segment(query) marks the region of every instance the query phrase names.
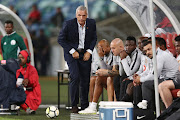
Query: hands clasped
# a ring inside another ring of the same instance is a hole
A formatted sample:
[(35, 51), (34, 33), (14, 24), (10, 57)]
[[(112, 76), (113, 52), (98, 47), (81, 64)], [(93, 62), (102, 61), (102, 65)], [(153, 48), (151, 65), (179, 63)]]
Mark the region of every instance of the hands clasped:
[[(84, 55), (83, 59), (84, 61), (88, 61), (91, 55), (89, 52), (85, 52)], [(79, 59), (79, 54), (76, 50), (72, 55), (74, 59)]]

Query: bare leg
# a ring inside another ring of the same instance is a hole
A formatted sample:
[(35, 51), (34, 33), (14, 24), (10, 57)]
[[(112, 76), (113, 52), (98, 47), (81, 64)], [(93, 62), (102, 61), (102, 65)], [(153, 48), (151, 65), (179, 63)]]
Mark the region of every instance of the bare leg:
[(114, 90), (113, 77), (108, 77), (107, 80), (107, 91), (108, 97), (108, 101), (113, 101), (114, 95)]
[(114, 92), (114, 101), (117, 101), (116, 96), (115, 90)]
[(107, 81), (107, 77), (102, 77), (98, 76), (95, 82), (95, 87), (93, 97), (93, 102), (97, 103), (99, 98), (102, 93), (104, 83), (105, 85)]
[(90, 81), (90, 91), (89, 89), (90, 102), (92, 102), (93, 98), (94, 91), (95, 85), (95, 81), (97, 77), (98, 76), (91, 76)]
[(131, 83), (129, 83), (127, 87), (126, 92), (129, 96), (132, 96), (133, 92), (133, 82)]
[(164, 103), (167, 109), (172, 103), (173, 98), (170, 90), (175, 89), (175, 86), (172, 80), (167, 80), (169, 81), (165, 81), (161, 83), (160, 83), (158, 87), (161, 98)]

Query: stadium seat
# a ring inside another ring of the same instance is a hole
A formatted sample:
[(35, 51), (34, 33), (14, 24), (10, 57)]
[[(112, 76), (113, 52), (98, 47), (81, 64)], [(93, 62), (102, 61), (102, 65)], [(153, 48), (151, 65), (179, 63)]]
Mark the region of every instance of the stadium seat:
[(178, 35), (174, 32), (172, 33), (173, 37), (172, 38), (174, 44), (174, 41), (177, 36)]
[(172, 91), (171, 89), (171, 93), (173, 97), (173, 98), (177, 98), (177, 93), (180, 89), (173, 89)]
[(155, 37), (162, 37), (160, 35), (156, 35)]
[(173, 53), (174, 57), (176, 55), (175, 50), (174, 44), (173, 33), (171, 33), (167, 32), (166, 35), (167, 35), (165, 40), (167, 45), (166, 45), (168, 50), (172, 53)]
[(166, 34), (162, 33), (161, 32), (160, 37), (161, 37), (165, 39), (166, 41)]
[(166, 40), (167, 48), (174, 48), (174, 46), (172, 42), (172, 39), (173, 35), (169, 33), (167, 33), (167, 36), (165, 40)]

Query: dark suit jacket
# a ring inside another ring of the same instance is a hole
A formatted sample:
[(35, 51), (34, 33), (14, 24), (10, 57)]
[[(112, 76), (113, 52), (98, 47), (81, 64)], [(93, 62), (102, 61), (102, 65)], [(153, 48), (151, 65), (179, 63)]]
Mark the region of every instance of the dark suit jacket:
[[(72, 48), (77, 49), (79, 44), (79, 38), (78, 25), (77, 20), (75, 17), (74, 19), (66, 21), (63, 26), (62, 30), (61, 30), (59, 35), (58, 38), (58, 42), (64, 49), (64, 56), (65, 60), (69, 63), (73, 61), (74, 59), (70, 53), (69, 52)], [(95, 45), (97, 40), (96, 29), (96, 25), (95, 20), (87, 18), (86, 23), (85, 37), (84, 50), (91, 49), (93, 51)]]

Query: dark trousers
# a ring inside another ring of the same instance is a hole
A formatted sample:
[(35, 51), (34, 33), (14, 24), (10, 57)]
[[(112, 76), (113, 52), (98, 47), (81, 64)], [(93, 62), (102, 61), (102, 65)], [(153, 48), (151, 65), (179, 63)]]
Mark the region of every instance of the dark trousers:
[(135, 107), (139, 102), (143, 101), (142, 100), (142, 92), (141, 85), (137, 85), (139, 86), (134, 86), (133, 89), (133, 97)]
[(124, 81), (126, 82), (122, 81), (129, 76), (123, 75), (125, 76), (121, 76), (120, 81), (120, 101), (122, 99), (126, 92), (127, 86), (130, 82), (128, 79), (128, 82)]
[(70, 88), (71, 102), (72, 106), (77, 106), (77, 105), (79, 102), (79, 89), (80, 91), (81, 109), (85, 109), (89, 104), (88, 100), (89, 88), (90, 77), (91, 65), (91, 58), (87, 61), (83, 61), (83, 54), (80, 53), (80, 58), (76, 60), (76, 59), (72, 61), (74, 62), (68, 63), (68, 65), (70, 73)]
[[(116, 96), (117, 101), (120, 101), (123, 95), (121, 94), (123, 94), (121, 86), (122, 82), (127, 76), (125, 75), (121, 76), (117, 75), (119, 76), (115, 76), (113, 80), (114, 80), (114, 88)], [(123, 87), (123, 89), (124, 89), (124, 88)]]
[(116, 76), (113, 78), (114, 82), (114, 88), (116, 96), (117, 101), (120, 101), (120, 76), (118, 76), (120, 75)]
[[(148, 108), (154, 109), (155, 111), (155, 97), (154, 84), (154, 80), (150, 80), (152, 81), (146, 81), (143, 83), (142, 84), (142, 94), (143, 100), (147, 100), (148, 102)], [(160, 83), (165, 80), (163, 79), (159, 79), (158, 82)]]

